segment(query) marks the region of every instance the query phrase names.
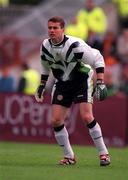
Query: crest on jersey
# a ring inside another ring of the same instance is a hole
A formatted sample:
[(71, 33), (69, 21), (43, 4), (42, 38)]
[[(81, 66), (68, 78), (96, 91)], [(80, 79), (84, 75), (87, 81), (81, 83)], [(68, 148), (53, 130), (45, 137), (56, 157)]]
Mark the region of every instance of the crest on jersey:
[(57, 100), (61, 101), (63, 98), (63, 96), (62, 95), (58, 95), (57, 98)]
[(60, 61), (62, 58), (60, 53), (58, 52), (57, 51), (55, 58), (56, 61)]

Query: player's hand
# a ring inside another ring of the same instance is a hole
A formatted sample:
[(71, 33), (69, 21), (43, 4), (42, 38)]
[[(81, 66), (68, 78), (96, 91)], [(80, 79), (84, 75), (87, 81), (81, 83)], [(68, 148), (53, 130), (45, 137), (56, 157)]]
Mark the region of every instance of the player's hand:
[(103, 80), (102, 79), (98, 79), (96, 83), (95, 92), (95, 96), (98, 101), (102, 101), (102, 100), (106, 99), (107, 95), (107, 89), (106, 85), (105, 85)]
[(36, 93), (35, 94), (35, 98), (37, 102), (43, 102), (44, 97), (43, 97), (45, 89), (45, 86), (42, 84), (41, 83), (37, 89)]

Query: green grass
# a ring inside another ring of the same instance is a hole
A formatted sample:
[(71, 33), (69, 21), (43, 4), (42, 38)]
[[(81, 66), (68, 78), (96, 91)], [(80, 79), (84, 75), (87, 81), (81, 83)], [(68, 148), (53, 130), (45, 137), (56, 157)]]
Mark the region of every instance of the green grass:
[(128, 148), (121, 148), (123, 149), (115, 148), (109, 148), (111, 156), (112, 164), (107, 167), (100, 167), (96, 149), (94, 147), (80, 146), (73, 146), (73, 148), (77, 157), (77, 164), (74, 166), (60, 166), (56, 164), (62, 157), (62, 153), (60, 149), (61, 148), (56, 145), (32, 144), (15, 143), (1, 142), (0, 145), (0, 180), (61, 180), (118, 180), (128, 180)]

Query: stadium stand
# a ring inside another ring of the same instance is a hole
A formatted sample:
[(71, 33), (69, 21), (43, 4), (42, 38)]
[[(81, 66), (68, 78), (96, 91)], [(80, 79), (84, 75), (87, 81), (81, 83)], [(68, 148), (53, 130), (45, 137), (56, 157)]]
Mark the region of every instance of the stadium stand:
[[(47, 36), (46, 24), (48, 18), (54, 15), (58, 15), (62, 16), (66, 19), (67, 23), (67, 24), (71, 21), (72, 17), (74, 17), (80, 8), (84, 6), (84, 0), (75, 0), (77, 1), (67, 0), (63, 1), (63, 0), (51, 0), (47, 1), (41, 1), (43, 2), (36, 6), (17, 6), (11, 5), (8, 7), (4, 8), (0, 8), (0, 15), (1, 13), (0, 20), (0, 29), (1, 27), (0, 35), (14, 35), (18, 37), (25, 38), (38, 38), (42, 39)], [(113, 7), (111, 3), (104, 1), (106, 0), (96, 0), (97, 4), (102, 5), (105, 11), (108, 18), (108, 24), (109, 30), (116, 30), (116, 23), (115, 18), (116, 20), (114, 6)]]
[[(14, 13), (18, 13), (18, 10), (17, 11), (13, 9), (14, 16), (18, 17), (16, 18), (14, 22), (10, 24), (6, 24), (6, 26), (3, 30), (6, 35), (6, 33), (10, 34), (14, 34), (18, 36), (27, 37), (42, 36), (42, 35), (46, 36), (46, 28), (44, 24), (46, 24), (48, 18), (54, 15), (59, 15), (64, 17), (68, 23), (70, 22), (71, 18), (75, 16), (77, 11), (84, 5), (84, 1), (82, 0), (75, 0), (77, 1), (68, 0), (62, 1), (64, 0), (53, 0), (55, 1), (50, 0), (49, 1), (45, 1), (36, 6), (31, 8), (29, 7), (27, 12), (27, 9), (23, 11), (22, 16), (22, 17)], [(17, 9), (23, 9), (23, 7), (21, 8), (16, 7)], [(101, 2), (99, 1), (98, 3), (100, 4)]]
[(16, 23), (20, 19), (31, 12), (33, 9), (33, 8), (28, 6), (18, 7), (14, 5), (15, 6), (9, 6), (2, 8), (4, 7), (0, 7), (0, 30), (1, 28), (0, 34), (4, 34), (5, 33), (6, 35), (6, 29), (8, 29), (12, 24)]

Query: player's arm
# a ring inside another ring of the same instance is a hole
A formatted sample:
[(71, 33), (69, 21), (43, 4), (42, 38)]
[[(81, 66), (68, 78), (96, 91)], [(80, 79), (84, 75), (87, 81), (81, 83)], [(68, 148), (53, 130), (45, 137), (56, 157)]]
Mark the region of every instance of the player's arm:
[(44, 97), (42, 96), (44, 96), (45, 88), (47, 81), (49, 76), (50, 70), (49, 64), (45, 56), (44, 52), (40, 51), (41, 57), (42, 72), (41, 74), (40, 83), (35, 94), (35, 98), (37, 101), (38, 102), (43, 102)]
[(92, 49), (94, 53), (95, 56), (94, 61), (94, 66), (96, 71), (97, 79), (95, 89), (95, 96), (98, 101), (102, 101), (102, 100), (106, 99), (107, 95), (107, 88), (104, 82), (104, 72), (105, 66), (104, 59), (100, 52), (98, 50), (94, 49)]
[(45, 88), (49, 75), (50, 71), (50, 66), (49, 68), (48, 62), (44, 61), (41, 59), (42, 69), (41, 78), (40, 79), (40, 83), (35, 94), (35, 98), (37, 101), (38, 102), (43, 102), (44, 97), (42, 96), (44, 96)]
[(104, 100), (107, 96), (107, 90), (106, 86), (104, 82), (104, 70), (105, 66), (104, 59), (100, 52), (96, 49), (94, 49), (87, 45), (85, 45), (84, 52), (83, 62), (88, 64), (95, 69), (97, 77), (96, 86), (94, 89), (94, 93), (96, 97), (96, 99), (100, 101)]

